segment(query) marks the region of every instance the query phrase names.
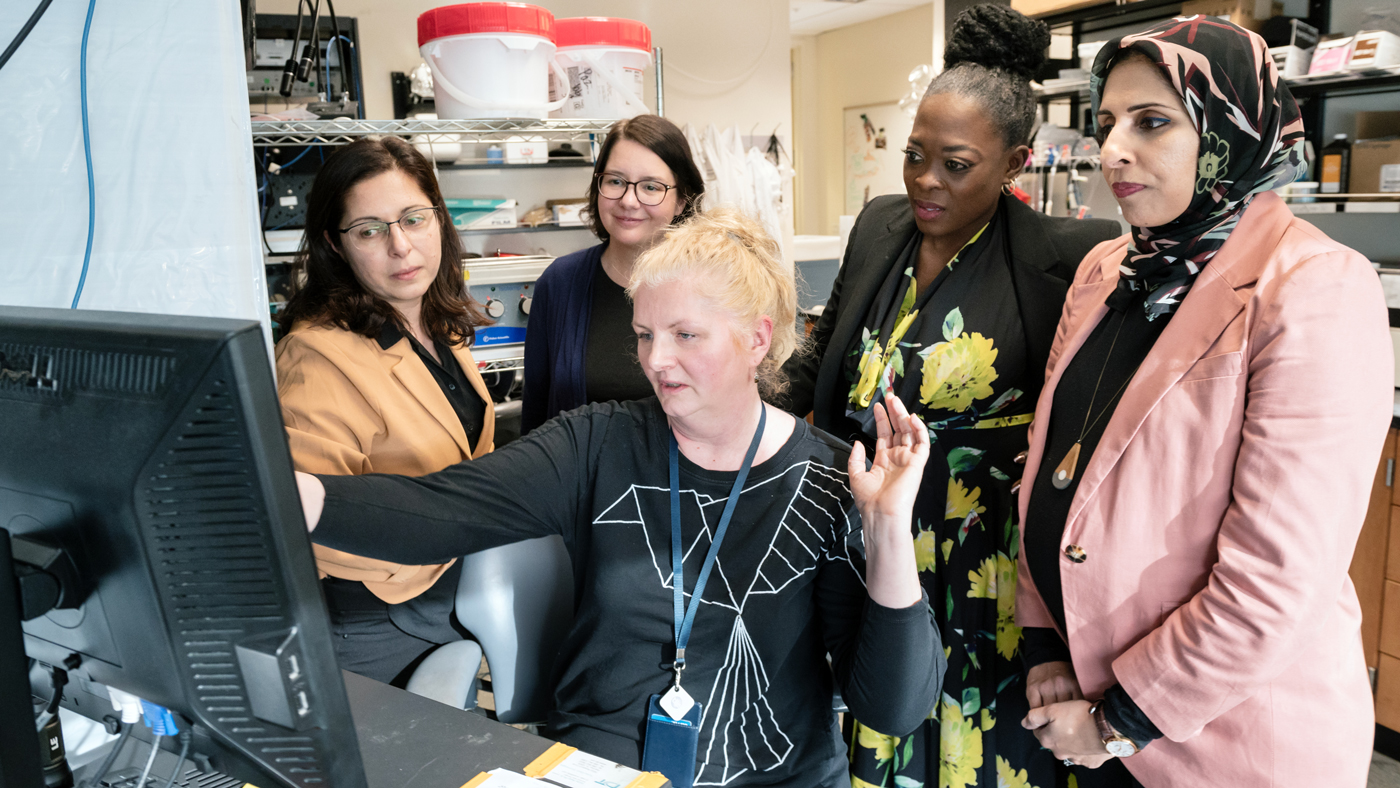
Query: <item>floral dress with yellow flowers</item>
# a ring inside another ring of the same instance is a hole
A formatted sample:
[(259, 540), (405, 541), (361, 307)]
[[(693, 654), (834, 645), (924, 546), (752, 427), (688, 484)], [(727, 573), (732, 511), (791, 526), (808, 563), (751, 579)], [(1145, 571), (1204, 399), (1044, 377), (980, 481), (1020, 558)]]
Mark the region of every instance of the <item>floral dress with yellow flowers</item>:
[(872, 304), (858, 346), (849, 348), (845, 366), (850, 387), (846, 414), (854, 431), (874, 442), (873, 404), (893, 392), (928, 425), (934, 445), (914, 511), (917, 564), (949, 659), (940, 703), (920, 729), (900, 738), (867, 728), (858, 719), (847, 723), (853, 786), (1047, 788), (1065, 784), (1055, 761), (1020, 724), (1028, 709), (1019, 653), (1021, 634), (1013, 619), (1018, 541), (1013, 486), (1022, 473), (1016, 456), (1027, 448), (1027, 432), (1044, 371), (1028, 369), (1025, 335), (1006, 252), (1003, 215), (984, 226), (921, 294), (913, 277), (922, 235), (915, 231)]

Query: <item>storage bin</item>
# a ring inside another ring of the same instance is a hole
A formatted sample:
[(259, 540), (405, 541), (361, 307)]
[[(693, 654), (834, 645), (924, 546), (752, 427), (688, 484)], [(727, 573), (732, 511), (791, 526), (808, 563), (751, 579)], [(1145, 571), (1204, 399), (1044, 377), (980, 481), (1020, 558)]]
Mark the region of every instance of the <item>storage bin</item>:
[(623, 119), (650, 112), (643, 101), (645, 69), (651, 64), (651, 32), (645, 24), (631, 19), (598, 17), (563, 18), (556, 21), (557, 63), (560, 68), (551, 82), (551, 100), (563, 100), (563, 106), (554, 114), (564, 118)]
[(550, 71), (559, 69), (555, 62), (554, 17), (548, 10), (524, 3), (479, 2), (440, 7), (424, 13), (418, 19), (418, 37), (421, 53), (433, 74), (436, 111), (440, 118), (464, 119), (485, 118), (515, 118), (544, 119), (563, 102), (552, 103), (549, 98)]

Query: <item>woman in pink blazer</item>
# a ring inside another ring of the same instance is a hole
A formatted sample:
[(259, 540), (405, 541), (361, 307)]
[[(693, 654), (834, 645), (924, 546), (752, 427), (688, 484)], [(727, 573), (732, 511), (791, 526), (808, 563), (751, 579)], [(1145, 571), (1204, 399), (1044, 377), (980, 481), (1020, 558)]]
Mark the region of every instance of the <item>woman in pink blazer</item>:
[(1096, 61), (1091, 82), (1104, 170), (1132, 234), (1097, 246), (1081, 266), (1060, 319), (1032, 434), (1020, 504), (1023, 523), (1016, 616), (1024, 631), (1031, 711), (1023, 723), (1078, 776), (1079, 785), (1363, 788), (1373, 735), (1372, 703), (1361, 646), (1359, 606), (1347, 573), (1392, 407), (1392, 358), (1382, 291), (1368, 261), (1297, 218), (1272, 191), (1303, 172), (1303, 128), (1296, 105), (1275, 70), (1262, 38), (1232, 25), (1197, 15), (1107, 43)]

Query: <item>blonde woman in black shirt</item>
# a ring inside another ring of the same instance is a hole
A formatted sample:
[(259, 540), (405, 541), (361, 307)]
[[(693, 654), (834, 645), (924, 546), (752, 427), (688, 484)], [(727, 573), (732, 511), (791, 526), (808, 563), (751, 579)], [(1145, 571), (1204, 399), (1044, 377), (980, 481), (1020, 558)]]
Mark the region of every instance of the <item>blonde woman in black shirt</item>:
[[(548, 735), (623, 764), (643, 763), (649, 697), (670, 687), (679, 633), (673, 615), (673, 542), (682, 553), (681, 584), (695, 612), (693, 636), (684, 648), (683, 686), (697, 703), (698, 749), (691, 772), (664, 772), (676, 784), (848, 786), (846, 762), (831, 703), (833, 674), (849, 707), (891, 731), (908, 732), (926, 718), (938, 697), (944, 654), (917, 579), (909, 514), (928, 452), (927, 430), (895, 400), (882, 412), (873, 465), (866, 471), (866, 454), (763, 402), (781, 385), (780, 365), (795, 347), (796, 293), (791, 269), (782, 262), (777, 245), (753, 221), (722, 210), (684, 224), (638, 261), (630, 281), (638, 355), (657, 396), (636, 402), (589, 405), (564, 415), (489, 456), (426, 476), (299, 477), (315, 541), (342, 549), (364, 550), (391, 560), (427, 561), (547, 534), (562, 534), (574, 562), (578, 610), (562, 652)], [(393, 519), (402, 537), (387, 545), (374, 538), (376, 523)], [(714, 570), (698, 595), (695, 578), (710, 559)], [(732, 503), (732, 528), (722, 525)]]

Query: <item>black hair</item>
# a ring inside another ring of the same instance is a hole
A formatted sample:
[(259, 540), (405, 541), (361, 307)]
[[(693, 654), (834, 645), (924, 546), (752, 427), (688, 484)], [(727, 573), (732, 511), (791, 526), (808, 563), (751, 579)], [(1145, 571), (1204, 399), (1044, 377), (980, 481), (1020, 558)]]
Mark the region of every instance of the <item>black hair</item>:
[(1050, 39), (1049, 26), (1002, 5), (982, 4), (967, 9), (957, 17), (945, 52), (944, 69), (931, 83), (924, 96), (950, 93), (968, 97), (980, 103), (988, 117), (1001, 133), (1007, 148), (1029, 144), (1037, 102), (1029, 83), (1045, 63)]

